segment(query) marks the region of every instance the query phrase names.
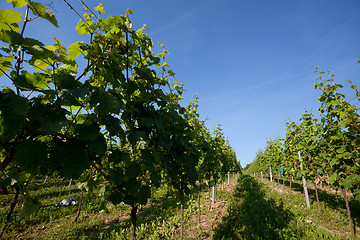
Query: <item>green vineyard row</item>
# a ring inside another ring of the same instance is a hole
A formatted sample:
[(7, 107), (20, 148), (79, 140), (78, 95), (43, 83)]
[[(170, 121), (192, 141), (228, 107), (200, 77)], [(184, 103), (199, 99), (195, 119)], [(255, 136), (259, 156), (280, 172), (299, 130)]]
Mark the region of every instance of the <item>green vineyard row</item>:
[(186, 107), (181, 105), (183, 89), (166, 59), (167, 51), (154, 54), (152, 40), (146, 33), (146, 27), (135, 30), (129, 16), (133, 11), (127, 10), (125, 15), (102, 17), (105, 12), (102, 3), (92, 10), (86, 7), (76, 27), (77, 34), (85, 39), (74, 43), (67, 48), (63, 46), (60, 39), (54, 38), (54, 45), (45, 46), (40, 39), (25, 37), (29, 24), (42, 24), (37, 22), (40, 17), (58, 28), (58, 22), (53, 12), (45, 4), (24, 0), (7, 0), (13, 9), (0, 9), (0, 40), (3, 44), (0, 56), (0, 77), (11, 82), (9, 86), (0, 89), (0, 187), (3, 194), (14, 193), (14, 200), (3, 226), (1, 234), (10, 218), (17, 196), (22, 197), (22, 209), (19, 217), (28, 217), (37, 212), (41, 205), (40, 199), (33, 198), (29, 189), (30, 179), (34, 177), (56, 175), (60, 177), (75, 180), (81, 190), (96, 192), (103, 198), (115, 204), (124, 203), (131, 206), (131, 217), (135, 229), (138, 206), (147, 202), (151, 195), (151, 189), (166, 183), (182, 203), (189, 192), (189, 187), (199, 182), (231, 172), (241, 172), (241, 167), (229, 143), (224, 137), (220, 124), (212, 133), (198, 115), (198, 97)]

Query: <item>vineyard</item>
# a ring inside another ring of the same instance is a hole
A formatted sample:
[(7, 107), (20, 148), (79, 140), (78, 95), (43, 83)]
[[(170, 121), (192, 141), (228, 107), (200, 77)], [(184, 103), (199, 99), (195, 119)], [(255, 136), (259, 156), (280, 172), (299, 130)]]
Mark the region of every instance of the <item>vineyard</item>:
[[(272, 182), (264, 176), (255, 178), (248, 175), (230, 175), (230, 181), (226, 178), (222, 181), (217, 181), (215, 202), (212, 204), (212, 188), (202, 187), (201, 191), (197, 188), (192, 189), (193, 194), (184, 202), (183, 233), (185, 239), (314, 239), (352, 239), (348, 230), (345, 204), (342, 198), (332, 193), (329, 187), (325, 187), (319, 193), (321, 197), (321, 207), (323, 214), (319, 218), (313, 188), (309, 188), (311, 199), (312, 207), (307, 210), (302, 194), (301, 181), (295, 180), (290, 189), (290, 182), (282, 179)], [(34, 198), (41, 198), (44, 205), (37, 213), (29, 218), (18, 219), (11, 222), (3, 236), (4, 239), (129, 239), (131, 221), (130, 216), (131, 207), (124, 204), (114, 205), (108, 202), (104, 202), (95, 194), (87, 194), (82, 197), (82, 206), (66, 207), (57, 207), (53, 204), (60, 199), (72, 197), (80, 198), (82, 192), (77, 187), (64, 179), (53, 177), (42, 179), (32, 179), (31, 190)], [(137, 228), (137, 239), (181, 239), (181, 206), (175, 196), (170, 194), (164, 185), (153, 192), (146, 205), (139, 206)], [(11, 196), (1, 196), (2, 204), (0, 210), (1, 215), (5, 215)], [(355, 212), (355, 219), (360, 215), (360, 205), (352, 200), (351, 205)], [(16, 205), (14, 212), (14, 217), (19, 215), (22, 206)]]
[[(156, 54), (152, 38), (148, 35), (146, 25), (136, 30), (131, 19), (133, 11), (129, 9), (122, 15), (106, 17), (103, 3), (92, 9), (82, 1), (82, 12), (77, 11), (67, 0), (62, 3), (80, 18), (73, 34), (82, 39), (66, 47), (59, 38), (38, 39), (31, 36), (31, 25), (41, 26), (45, 21), (54, 28), (60, 27), (51, 5), (27, 0), (5, 0), (9, 9), (0, 9), (0, 40), (2, 44), (0, 54), (0, 204), (0, 239), (251, 239), (356, 239), (360, 223), (360, 117), (359, 112), (360, 90), (352, 81), (347, 82), (355, 95), (347, 96), (341, 92), (344, 86), (335, 82), (333, 74), (314, 69), (318, 76), (315, 84), (320, 105), (316, 113), (306, 110), (298, 122), (289, 120), (286, 124), (286, 136), (269, 139), (265, 148), (259, 151), (253, 163), (242, 169), (234, 151), (224, 134), (220, 123), (213, 129), (207, 128), (199, 113), (199, 98), (196, 94), (190, 103), (184, 104), (184, 86), (177, 78), (167, 59), (168, 53), (164, 44), (159, 43), (160, 52)], [(44, 45), (51, 40), (54, 45)]]
[[(51, 178), (76, 184), (78, 198), (71, 203), (79, 206), (79, 217), (86, 202), (81, 200), (92, 196), (98, 199), (94, 204), (98, 204), (99, 209), (110, 203), (115, 207), (128, 206), (131, 219), (131, 238), (135, 240), (139, 210), (148, 203), (158, 189), (166, 188), (166, 196), (174, 197), (181, 206), (193, 196), (195, 187), (205, 182), (215, 182), (223, 176), (241, 172), (241, 167), (229, 143), (224, 136), (220, 124), (212, 131), (206, 128), (197, 111), (198, 105), (197, 97), (185, 107), (181, 105), (183, 87), (166, 61), (166, 50), (155, 55), (152, 40), (145, 32), (146, 26), (134, 31), (130, 16), (133, 11), (127, 10), (125, 15), (100, 18), (106, 12), (102, 3), (92, 10), (85, 5), (76, 28), (77, 34), (84, 37), (83, 41), (75, 42), (65, 49), (60, 39), (54, 38), (54, 45), (46, 46), (41, 40), (26, 36), (28, 26), (42, 19), (59, 28), (54, 12), (44, 4), (24, 0), (8, 1), (10, 9), (0, 9), (0, 39), (3, 43), (0, 64), (0, 75), (3, 82), (9, 82), (9, 86), (3, 87), (0, 93), (0, 146), (1, 150), (0, 179), (1, 194), (13, 197), (2, 201), (9, 209), (1, 218), (3, 223), (0, 237), (5, 233), (8, 225), (27, 218), (36, 219), (48, 204), (45, 196), (58, 194), (50, 191), (37, 194), (36, 187), (40, 188), (39, 179)], [(60, 200), (56, 199), (57, 205), (69, 204)], [(18, 214), (14, 210), (20, 203), (21, 209)], [(56, 218), (57, 213), (48, 217), (51, 221)]]
[[(18, 204), (14, 210), (14, 220), (8, 226), (2, 239), (129, 239), (131, 222), (130, 217), (131, 207), (125, 204), (114, 205), (105, 201), (96, 194), (87, 193), (83, 195), (81, 207), (77, 205), (70, 207), (57, 207), (53, 204), (60, 199), (75, 197), (80, 200), (81, 192), (76, 185), (70, 185), (68, 181), (50, 176), (44, 184), (44, 179), (33, 179), (31, 190), (33, 198), (40, 198), (45, 206), (41, 207), (36, 214), (28, 218), (18, 219), (22, 207)], [(223, 182), (218, 181), (215, 202), (212, 204), (212, 188), (203, 186), (200, 192), (198, 188), (192, 189), (192, 195), (184, 202), (183, 217), (183, 228), (181, 232), (181, 206), (178, 199), (164, 185), (154, 190), (146, 205), (139, 205), (136, 232), (137, 239), (180, 239), (183, 230), (184, 239), (209, 239), (212, 234), (212, 230), (217, 224), (225, 213), (228, 200), (238, 177), (231, 175), (229, 184), (227, 177)], [(2, 216), (6, 215), (6, 211), (11, 200), (10, 196), (1, 196), (1, 203), (0, 212)]]
[(286, 123), (286, 137), (269, 139), (264, 150), (259, 151), (255, 160), (247, 169), (247, 173), (269, 178), (272, 183), (274, 178), (288, 180), (291, 188), (293, 179), (301, 178), (306, 206), (310, 208), (310, 203), (307, 182), (314, 186), (319, 218), (322, 214), (320, 192), (324, 186), (330, 186), (335, 192), (343, 197), (347, 210), (348, 222), (352, 237), (356, 238), (356, 227), (359, 223), (357, 217), (352, 216), (352, 210), (349, 202), (358, 202), (360, 198), (360, 140), (359, 136), (360, 130), (360, 121), (359, 108), (351, 102), (360, 100), (359, 88), (348, 79), (348, 84), (355, 94), (348, 99), (341, 91), (344, 86), (335, 82), (333, 73), (320, 72), (316, 67), (316, 71), (319, 75), (315, 87), (320, 93), (318, 100), (320, 104), (318, 111), (319, 119), (310, 111), (305, 111), (298, 123), (290, 120)]

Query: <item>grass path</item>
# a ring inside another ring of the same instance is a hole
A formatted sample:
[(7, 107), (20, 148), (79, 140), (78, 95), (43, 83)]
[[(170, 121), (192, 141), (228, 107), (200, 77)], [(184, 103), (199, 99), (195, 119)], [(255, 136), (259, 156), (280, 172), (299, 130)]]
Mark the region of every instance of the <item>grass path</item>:
[[(184, 231), (184, 239), (277, 239), (350, 239), (345, 204), (341, 198), (331, 192), (323, 191), (319, 193), (321, 204), (322, 215), (318, 216), (317, 207), (313, 190), (309, 188), (311, 208), (306, 208), (302, 189), (300, 184), (294, 183), (291, 190), (287, 184), (270, 183), (266, 180), (262, 181), (258, 179), (244, 174), (229, 186), (225, 184), (217, 187), (216, 203), (210, 206), (211, 200), (208, 190), (204, 188), (201, 194), (201, 210), (200, 223), (198, 223), (198, 215), (197, 194), (188, 200), (185, 208)], [(42, 210), (28, 220), (18, 220), (19, 205), (4, 239), (128, 239), (130, 222), (129, 217), (130, 210), (128, 206), (119, 204), (118, 206), (106, 205), (100, 209), (96, 198), (85, 197), (84, 208), (77, 223), (73, 223), (78, 209), (72, 208), (58, 209), (54, 207)], [(138, 217), (137, 239), (180, 239), (180, 205), (174, 197), (168, 196), (164, 190), (159, 190), (147, 205), (141, 206)], [(49, 184), (34, 192), (41, 198), (48, 197), (45, 203), (57, 201), (59, 188)], [(360, 208), (358, 202), (352, 202), (352, 208), (357, 225), (360, 214)], [(62, 198), (74, 196), (79, 193), (75, 188), (71, 192), (63, 191)], [(1, 212), (5, 212), (8, 199), (2, 196)]]
[[(350, 236), (340, 228), (336, 231), (329, 230), (329, 217), (318, 218), (313, 214), (317, 212), (317, 208), (313, 207), (309, 210), (306, 209), (302, 194), (280, 192), (275, 189), (261, 182), (257, 178), (245, 175), (239, 178), (232, 198), (227, 209), (227, 213), (214, 230), (213, 239), (346, 239)], [(338, 216), (347, 217), (340, 212), (333, 211), (334, 217)], [(346, 222), (342, 222), (342, 226), (346, 229)], [(329, 214), (324, 212), (324, 215)]]
[[(19, 219), (21, 200), (18, 204), (10, 224), (5, 232), (4, 239), (54, 239), (58, 240), (63, 239), (129, 239), (130, 213), (130, 207), (120, 204), (117, 207), (110, 204), (102, 204), (99, 198), (95, 196), (84, 195), (84, 200), (82, 210), (78, 220), (75, 224), (74, 219), (77, 213), (77, 207), (71, 208), (61, 208), (51, 207), (39, 210), (36, 214), (28, 219)], [(139, 207), (137, 234), (138, 239), (180, 239), (180, 208), (179, 201), (172, 196), (168, 196), (164, 190), (158, 190), (151, 199), (147, 205)], [(227, 198), (229, 200), (235, 184), (234, 182), (229, 186), (226, 184), (217, 187), (217, 195), (215, 204), (210, 205), (211, 201), (208, 189), (204, 187), (201, 193), (201, 214), (200, 223), (198, 223), (198, 215), (197, 194), (188, 200), (186, 204), (185, 215), (184, 239), (211, 239), (213, 229), (221, 219), (225, 213), (227, 208)], [(46, 184), (38, 183), (39, 187), (34, 190), (34, 196), (42, 200), (45, 205), (69, 197), (78, 197), (79, 192), (74, 185), (71, 190), (63, 189), (61, 197), (59, 197), (59, 192), (61, 187), (57, 184), (47, 182)], [(3, 215), (7, 212), (10, 196), (0, 196), (1, 203), (0, 210)]]

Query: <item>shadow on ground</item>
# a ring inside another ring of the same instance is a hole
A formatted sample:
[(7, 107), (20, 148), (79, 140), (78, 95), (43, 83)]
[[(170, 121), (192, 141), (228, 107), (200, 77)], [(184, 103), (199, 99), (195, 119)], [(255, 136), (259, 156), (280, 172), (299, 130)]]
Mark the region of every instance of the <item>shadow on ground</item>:
[(282, 231), (287, 225), (292, 217), (291, 213), (283, 209), (281, 203), (277, 203), (266, 195), (265, 190), (252, 176), (244, 175), (239, 178), (233, 197), (227, 211), (227, 215), (223, 218), (221, 222), (214, 230), (213, 239), (281, 239)]
[[(345, 201), (343, 197), (340, 189), (337, 189), (337, 193), (331, 192), (327, 190), (324, 190), (318, 187), (318, 191), (319, 201), (326, 203), (326, 207), (338, 210), (342, 209), (345, 213), (346, 209)], [(351, 211), (351, 215), (355, 224), (359, 227), (360, 225), (360, 202), (353, 197), (349, 197), (349, 203)], [(313, 184), (308, 182), (308, 189), (310, 204), (316, 204), (316, 195)], [(291, 186), (291, 190), (298, 192), (302, 194), (304, 192), (302, 183), (292, 182)], [(290, 181), (286, 180), (285, 179), (285, 183), (283, 179), (279, 183), (289, 187), (290, 187)]]

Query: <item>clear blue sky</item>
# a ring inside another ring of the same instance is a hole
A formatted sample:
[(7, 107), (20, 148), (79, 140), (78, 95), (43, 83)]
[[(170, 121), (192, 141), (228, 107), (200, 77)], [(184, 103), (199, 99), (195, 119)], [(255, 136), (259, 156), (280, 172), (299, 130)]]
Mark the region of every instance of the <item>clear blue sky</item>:
[[(186, 89), (184, 106), (195, 93), (200, 97), (199, 108), (202, 119), (207, 118), (207, 126), (212, 129), (218, 122), (222, 124), (224, 133), (228, 138), (242, 166), (253, 161), (258, 150), (266, 145), (267, 138), (275, 136), (285, 136), (284, 124), (287, 119), (298, 120), (307, 108), (316, 111), (319, 105), (316, 99), (318, 94), (313, 88), (316, 77), (313, 66), (319, 66), (322, 71), (329, 70), (336, 75), (335, 79), (341, 83), (350, 78), (355, 84), (360, 85), (360, 66), (357, 62), (360, 55), (360, 0), (300, 0), (296, 1), (282, 0), (277, 1), (259, 0), (199, 0), (195, 1), (183, 0), (172, 1), (158, 0), (126, 0), (116, 1), (105, 0), (104, 4), (106, 12), (105, 16), (124, 14), (128, 7), (134, 11), (131, 17), (136, 29), (146, 24), (149, 29), (148, 33), (153, 39), (154, 43), (163, 42), (169, 52), (168, 60)], [(38, 38), (44, 42), (50, 44), (53, 36), (62, 40), (64, 45), (69, 46), (72, 42), (84, 39), (76, 36), (75, 26), (78, 20), (76, 14), (68, 8), (64, 1), (54, 0), (53, 7), (61, 28), (57, 29), (46, 23), (40, 27), (33, 24), (25, 33)], [(67, 0), (81, 13), (81, 3), (77, 0)], [(92, 0), (82, 0), (92, 8), (97, 6), (99, 2)], [(9, 4), (2, 0), (0, 8), (9, 8)]]

